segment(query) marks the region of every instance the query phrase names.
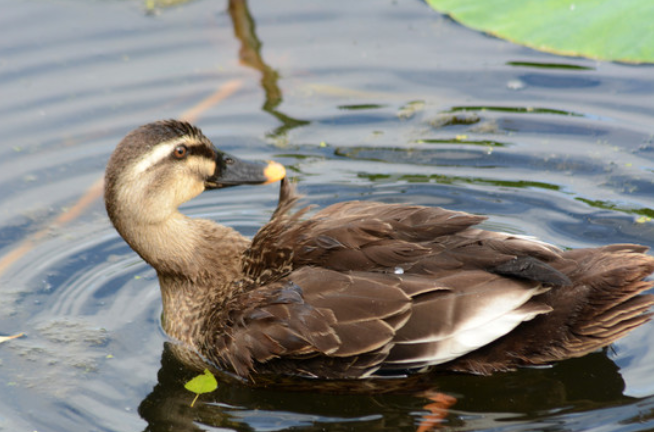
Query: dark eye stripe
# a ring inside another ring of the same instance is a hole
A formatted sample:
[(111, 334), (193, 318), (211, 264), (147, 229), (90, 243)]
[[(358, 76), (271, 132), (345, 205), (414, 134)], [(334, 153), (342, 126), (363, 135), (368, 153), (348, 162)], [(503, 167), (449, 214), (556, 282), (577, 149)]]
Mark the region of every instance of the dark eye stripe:
[(213, 160), (216, 156), (214, 151), (210, 148), (204, 145), (197, 145), (193, 146), (188, 146), (188, 152), (192, 155), (204, 157)]

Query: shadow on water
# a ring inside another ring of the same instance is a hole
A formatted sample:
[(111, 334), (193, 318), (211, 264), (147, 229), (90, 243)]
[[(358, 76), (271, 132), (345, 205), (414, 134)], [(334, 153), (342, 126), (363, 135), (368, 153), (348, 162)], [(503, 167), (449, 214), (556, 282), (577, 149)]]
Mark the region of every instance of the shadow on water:
[(145, 430), (151, 432), (204, 430), (197, 424), (235, 429), (241, 431), (262, 430), (284, 430), (290, 428), (295, 430), (318, 431), (328, 423), (348, 424), (348, 430), (356, 431), (381, 430), (398, 430), (415, 431), (418, 424), (430, 415), (425, 406), (430, 402), (429, 395), (439, 391), (457, 399), (443, 421), (443, 425), (464, 429), (480, 415), (493, 417), (495, 413), (513, 425), (557, 417), (565, 424), (564, 417), (569, 414), (632, 404), (638, 401), (623, 395), (624, 383), (616, 366), (603, 352), (559, 363), (551, 367), (528, 369), (486, 377), (450, 374), (423, 375), (400, 380), (381, 379), (358, 382), (325, 382), (309, 380), (285, 379), (252, 388), (227, 377), (219, 377), (219, 387), (215, 392), (202, 395), (194, 408), (189, 407), (194, 395), (184, 389), (184, 383), (195, 375), (178, 362), (166, 342), (158, 375), (158, 383), (139, 406), (139, 414), (149, 424)]

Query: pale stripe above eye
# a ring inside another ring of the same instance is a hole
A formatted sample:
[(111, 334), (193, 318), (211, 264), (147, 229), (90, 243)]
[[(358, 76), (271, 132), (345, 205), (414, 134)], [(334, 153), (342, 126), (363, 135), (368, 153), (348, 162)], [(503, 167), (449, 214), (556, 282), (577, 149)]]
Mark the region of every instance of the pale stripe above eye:
[(166, 142), (160, 143), (142, 158), (134, 167), (132, 173), (135, 175), (139, 175), (169, 156), (175, 147), (189, 140), (189, 136), (183, 136)]

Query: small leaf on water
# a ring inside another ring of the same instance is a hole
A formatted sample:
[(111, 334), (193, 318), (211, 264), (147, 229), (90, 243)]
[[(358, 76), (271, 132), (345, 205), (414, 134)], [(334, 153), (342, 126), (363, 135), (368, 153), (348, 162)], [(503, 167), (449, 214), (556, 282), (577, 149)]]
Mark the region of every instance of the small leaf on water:
[(184, 387), (188, 390), (196, 394), (196, 396), (192, 402), (190, 407), (193, 407), (195, 402), (200, 394), (207, 393), (214, 391), (218, 386), (217, 382), (213, 374), (207, 369), (205, 369), (204, 374), (196, 376), (185, 384)]
[(639, 216), (641, 217), (637, 218), (635, 222), (639, 224), (641, 224), (649, 222), (653, 219), (652, 218), (647, 216)]
[(6, 342), (6, 341), (18, 338), (23, 336), (24, 334), (25, 333), (20, 333), (15, 335), (9, 336), (0, 336), (0, 343)]

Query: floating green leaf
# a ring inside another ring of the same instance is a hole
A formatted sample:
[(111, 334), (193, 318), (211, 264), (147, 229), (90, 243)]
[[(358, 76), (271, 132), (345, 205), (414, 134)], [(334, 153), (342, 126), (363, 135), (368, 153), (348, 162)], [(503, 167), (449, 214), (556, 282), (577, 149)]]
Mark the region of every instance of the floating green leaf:
[(572, 56), (581, 56), (605, 60), (635, 63), (654, 63), (654, 2), (650, 0), (425, 0), (436, 10), (448, 14), (454, 19), (467, 26), (538, 50)]
[(207, 369), (205, 369), (203, 374), (195, 377), (186, 383), (184, 387), (188, 390), (196, 394), (196, 395), (191, 404), (191, 407), (193, 407), (198, 398), (200, 394), (207, 393), (214, 391), (218, 386), (217, 382), (213, 374)]

